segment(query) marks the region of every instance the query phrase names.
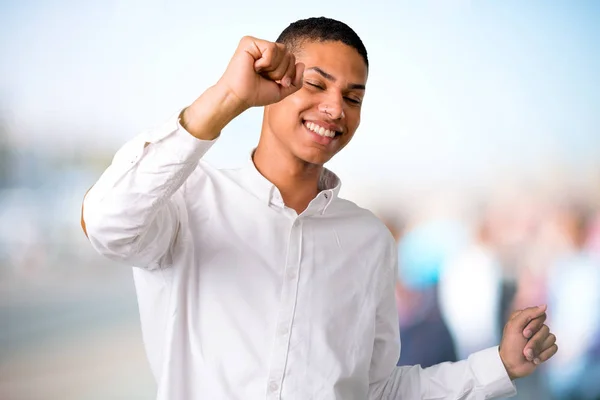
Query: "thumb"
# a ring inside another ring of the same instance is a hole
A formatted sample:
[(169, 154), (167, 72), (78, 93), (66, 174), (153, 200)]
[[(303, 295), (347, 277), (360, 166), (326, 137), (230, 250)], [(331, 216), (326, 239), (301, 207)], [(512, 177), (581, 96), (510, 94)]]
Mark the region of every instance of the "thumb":
[(522, 331), (527, 325), (530, 321), (544, 314), (546, 310), (547, 306), (545, 305), (541, 305), (539, 306), (526, 308), (526, 309), (514, 313), (511, 319), (512, 324), (516, 330)]
[(280, 91), (281, 96), (279, 97), (282, 99), (292, 94), (301, 88), (303, 84), (303, 76), (305, 68), (305, 64), (300, 62), (295, 65), (296, 70), (294, 79), (292, 83), (287, 87), (283, 86), (284, 85), (279, 85)]

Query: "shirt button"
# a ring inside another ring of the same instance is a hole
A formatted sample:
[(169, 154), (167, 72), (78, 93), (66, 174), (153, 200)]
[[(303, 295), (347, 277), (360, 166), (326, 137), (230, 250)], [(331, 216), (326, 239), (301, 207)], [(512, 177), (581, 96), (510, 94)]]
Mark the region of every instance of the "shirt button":
[(277, 382), (273, 381), (269, 383), (269, 390), (272, 392), (276, 392), (278, 390), (279, 386)]
[(285, 326), (281, 326), (279, 329), (279, 333), (282, 335), (286, 335), (288, 332), (288, 328)]
[(287, 271), (287, 275), (289, 279), (295, 279), (297, 275), (296, 276), (296, 271), (292, 269), (290, 269)]

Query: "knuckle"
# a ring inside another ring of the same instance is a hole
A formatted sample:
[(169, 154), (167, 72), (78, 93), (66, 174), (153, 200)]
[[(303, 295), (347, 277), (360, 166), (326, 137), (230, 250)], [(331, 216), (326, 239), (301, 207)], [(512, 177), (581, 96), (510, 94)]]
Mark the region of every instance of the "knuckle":
[(541, 315), (537, 317), (536, 316), (535, 320), (538, 321), (542, 323), (544, 322), (546, 318), (545, 315)]
[(286, 57), (282, 57), (280, 61), (280, 67), (285, 70), (288, 67), (289, 63), (289, 57), (285, 56)]
[(288, 72), (293, 73), (295, 73), (296, 69), (295, 64), (296, 63), (292, 60), (291, 59), (289, 64), (288, 65), (288, 69), (287, 67)]
[(288, 63), (286, 59), (282, 59), (284, 60), (279, 60), (277, 67), (278, 71), (280, 71), (282, 74), (285, 73), (288, 67)]
[(524, 325), (528, 328), (536, 330), (542, 327), (538, 320), (534, 320), (536, 319), (529, 321)]
[(549, 327), (547, 326), (549, 325), (544, 324), (541, 329), (544, 333), (544, 334), (548, 334), (550, 331)]
[(294, 58), (292, 54), (286, 54), (285, 61), (286, 59), (286, 66), (290, 67), (289, 66), (294, 64)]
[(262, 57), (266, 63), (267, 65), (272, 66), (273, 60), (273, 54), (267, 50), (268, 51), (263, 52)]

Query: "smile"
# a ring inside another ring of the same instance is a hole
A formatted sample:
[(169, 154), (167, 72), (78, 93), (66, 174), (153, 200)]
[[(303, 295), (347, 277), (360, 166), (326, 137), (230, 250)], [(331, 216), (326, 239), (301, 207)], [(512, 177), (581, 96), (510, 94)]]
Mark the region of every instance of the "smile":
[(327, 129), (312, 122), (305, 121), (304, 126), (311, 131), (323, 137), (334, 138), (337, 134), (341, 134), (341, 133), (334, 130)]

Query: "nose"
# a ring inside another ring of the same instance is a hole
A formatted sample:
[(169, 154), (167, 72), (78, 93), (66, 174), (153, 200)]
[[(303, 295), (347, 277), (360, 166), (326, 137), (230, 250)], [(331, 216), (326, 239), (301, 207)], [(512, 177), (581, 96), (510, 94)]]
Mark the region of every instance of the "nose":
[(327, 115), (327, 117), (333, 120), (338, 120), (344, 118), (345, 115), (343, 109), (343, 104), (342, 99), (338, 96), (330, 96), (322, 102), (319, 106), (319, 111)]

